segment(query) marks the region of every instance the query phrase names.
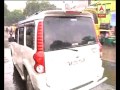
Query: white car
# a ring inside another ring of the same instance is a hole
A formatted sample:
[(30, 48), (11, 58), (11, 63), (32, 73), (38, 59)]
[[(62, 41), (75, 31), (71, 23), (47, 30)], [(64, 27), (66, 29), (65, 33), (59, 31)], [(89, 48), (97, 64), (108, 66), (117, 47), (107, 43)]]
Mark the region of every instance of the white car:
[(26, 80), (26, 82), (27, 90), (88, 90), (98, 85), (108, 79), (106, 78), (108, 77), (103, 77), (104, 69), (102, 66), (101, 54), (102, 52), (101, 50), (102, 48), (96, 35), (95, 30), (93, 18), (91, 13), (85, 12), (73, 11), (51, 10), (47, 10), (49, 11), (45, 11), (38, 13), (37, 13), (26, 19), (22, 21), (18, 22), (18, 25), (15, 36), (15, 42), (11, 42), (10, 45), (11, 52), (14, 65), (18, 71), (22, 79), (22, 80)]

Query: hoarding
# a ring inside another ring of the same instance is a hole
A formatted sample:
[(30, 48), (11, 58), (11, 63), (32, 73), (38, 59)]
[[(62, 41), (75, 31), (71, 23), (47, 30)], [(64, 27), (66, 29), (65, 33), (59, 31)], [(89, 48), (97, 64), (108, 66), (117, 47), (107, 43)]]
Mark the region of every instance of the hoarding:
[(101, 18), (106, 18), (106, 6), (104, 5), (98, 5), (98, 17)]

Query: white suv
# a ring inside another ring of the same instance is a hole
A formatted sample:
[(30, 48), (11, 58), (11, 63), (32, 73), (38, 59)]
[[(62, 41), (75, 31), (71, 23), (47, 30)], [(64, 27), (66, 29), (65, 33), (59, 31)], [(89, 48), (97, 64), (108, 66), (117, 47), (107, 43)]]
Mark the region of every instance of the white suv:
[(101, 54), (101, 50), (102, 48), (96, 35), (92, 14), (86, 12), (70, 11), (54, 10), (47, 10), (49, 11), (44, 11), (36, 14), (22, 21), (18, 22), (18, 29), (16, 30), (15, 39), (16, 42), (11, 42), (10, 45), (11, 52), (14, 65), (18, 71), (20, 75), (23, 80), (26, 80), (27, 90), (80, 90), (88, 90), (94, 87), (103, 82), (108, 78), (106, 77), (103, 78), (104, 69), (102, 66)]

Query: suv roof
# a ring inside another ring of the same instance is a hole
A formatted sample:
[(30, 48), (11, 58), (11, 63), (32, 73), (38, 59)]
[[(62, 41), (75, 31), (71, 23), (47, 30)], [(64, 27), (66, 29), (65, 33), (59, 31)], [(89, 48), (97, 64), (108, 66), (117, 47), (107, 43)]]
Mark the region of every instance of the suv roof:
[[(18, 22), (18, 24), (22, 24), (26, 22), (37, 20), (43, 18), (48, 15), (66, 15), (66, 11), (64, 10), (45, 10), (47, 11), (38, 12), (34, 14), (26, 19)], [(81, 14), (77, 14), (78, 15), (84, 15), (91, 16), (91, 13), (87, 11), (74, 11), (77, 12), (81, 12)], [(76, 15), (76, 14), (75, 14), (75, 15)]]

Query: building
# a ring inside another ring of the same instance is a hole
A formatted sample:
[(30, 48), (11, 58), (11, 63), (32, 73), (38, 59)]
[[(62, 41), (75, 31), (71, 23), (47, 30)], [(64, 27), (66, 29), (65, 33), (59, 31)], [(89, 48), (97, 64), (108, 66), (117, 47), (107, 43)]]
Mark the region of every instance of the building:
[(94, 0), (91, 0), (91, 5), (92, 5), (97, 8), (99, 4), (100, 5), (105, 5), (106, 9), (106, 18), (99, 18), (101, 25), (104, 25), (104, 27), (108, 27), (110, 23), (111, 17), (111, 12), (116, 12), (116, 0), (96, 0), (98, 1)]

